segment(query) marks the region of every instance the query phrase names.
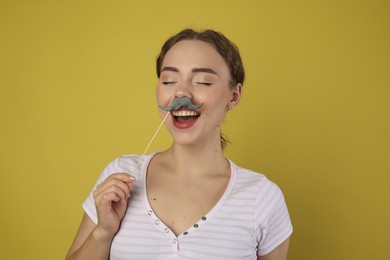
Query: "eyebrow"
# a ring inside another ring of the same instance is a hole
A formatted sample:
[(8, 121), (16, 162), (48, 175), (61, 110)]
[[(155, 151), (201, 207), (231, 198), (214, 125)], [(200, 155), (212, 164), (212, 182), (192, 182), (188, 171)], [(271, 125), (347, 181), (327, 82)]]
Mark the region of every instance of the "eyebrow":
[(177, 68), (173, 67), (163, 67), (161, 70), (161, 72), (166, 71), (179, 72), (179, 70)]
[(213, 74), (218, 76), (218, 75), (215, 71), (210, 68), (195, 68), (191, 71), (194, 73), (201, 72)]
[[(201, 72), (213, 74), (218, 76), (218, 75), (215, 71), (210, 68), (194, 68), (193, 70), (192, 68), (192, 73), (197, 73)], [(177, 68), (173, 67), (166, 66), (168, 67), (163, 67), (161, 70), (161, 72), (166, 71), (178, 72), (180, 71)]]

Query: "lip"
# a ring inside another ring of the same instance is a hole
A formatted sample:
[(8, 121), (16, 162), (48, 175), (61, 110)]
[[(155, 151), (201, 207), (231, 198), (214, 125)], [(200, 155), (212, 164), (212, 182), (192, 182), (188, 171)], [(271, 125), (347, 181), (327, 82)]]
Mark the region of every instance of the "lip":
[[(175, 116), (172, 115), (172, 121), (174, 126), (179, 129), (187, 129), (192, 127), (197, 121), (199, 117), (200, 116), (195, 117), (192, 119), (185, 122), (180, 122), (175, 119)], [(183, 110), (192, 111), (185, 108), (181, 108), (177, 110)], [(199, 115), (201, 114), (197, 111), (199, 114)]]

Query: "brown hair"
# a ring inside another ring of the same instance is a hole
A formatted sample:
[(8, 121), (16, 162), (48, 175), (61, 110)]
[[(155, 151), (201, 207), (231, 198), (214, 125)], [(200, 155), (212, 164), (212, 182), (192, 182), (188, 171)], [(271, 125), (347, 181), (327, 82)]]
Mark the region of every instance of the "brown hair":
[[(162, 63), (167, 52), (177, 43), (184, 40), (198, 40), (206, 42), (212, 45), (226, 62), (230, 71), (231, 77), (231, 88), (233, 88), (239, 83), (243, 85), (245, 78), (245, 73), (244, 68), (240, 54), (238, 49), (236, 45), (227, 38), (221, 33), (210, 29), (202, 31), (195, 31), (192, 29), (184, 29), (175, 35), (171, 37), (166, 41), (162, 47), (159, 55), (156, 62), (156, 72), (159, 79), (162, 67)], [(225, 136), (221, 133), (220, 137), (221, 141), (221, 147), (224, 148), (229, 142)]]

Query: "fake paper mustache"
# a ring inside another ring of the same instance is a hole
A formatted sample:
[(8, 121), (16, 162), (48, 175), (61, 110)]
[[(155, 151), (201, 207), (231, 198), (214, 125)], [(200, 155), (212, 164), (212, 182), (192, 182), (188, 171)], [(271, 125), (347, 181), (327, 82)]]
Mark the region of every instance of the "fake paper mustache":
[(182, 107), (192, 110), (199, 109), (203, 104), (203, 103), (198, 105), (192, 104), (191, 100), (187, 97), (183, 97), (185, 98), (174, 98), (172, 102), (172, 105), (167, 107), (159, 106), (162, 110), (168, 111), (171, 112), (177, 110)]

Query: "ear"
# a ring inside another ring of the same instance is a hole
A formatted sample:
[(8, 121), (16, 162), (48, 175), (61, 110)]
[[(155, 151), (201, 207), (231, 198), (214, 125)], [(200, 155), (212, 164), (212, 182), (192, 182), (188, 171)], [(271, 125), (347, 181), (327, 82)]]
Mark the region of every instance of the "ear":
[(231, 99), (228, 103), (227, 105), (228, 109), (231, 109), (235, 107), (239, 104), (241, 97), (242, 84), (240, 83), (238, 83), (232, 91), (231, 89)]

